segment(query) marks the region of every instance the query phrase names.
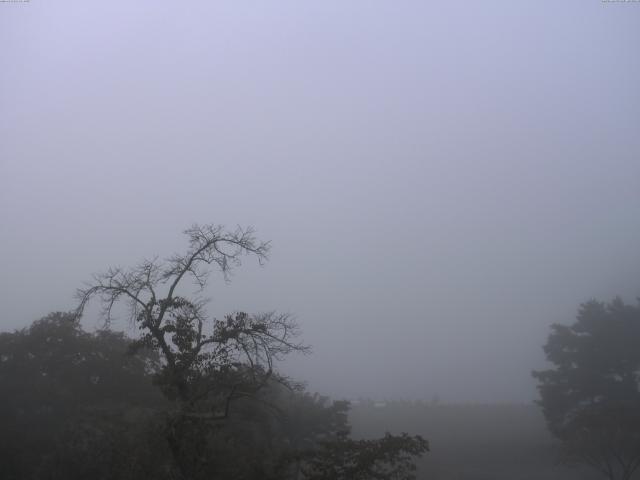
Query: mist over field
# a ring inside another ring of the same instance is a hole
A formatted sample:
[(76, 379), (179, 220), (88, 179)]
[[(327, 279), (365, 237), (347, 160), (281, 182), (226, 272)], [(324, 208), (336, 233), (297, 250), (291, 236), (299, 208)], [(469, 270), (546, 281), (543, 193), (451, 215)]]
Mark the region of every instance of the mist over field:
[[(206, 291), (209, 313), (219, 319), (229, 312), (287, 312), (294, 315), (313, 354), (288, 357), (279, 368), (332, 398), (433, 399), (448, 403), (529, 403), (538, 397), (530, 371), (546, 367), (543, 349), (551, 323), (573, 323), (579, 303), (619, 295), (632, 304), (640, 291), (640, 137), (638, 133), (640, 106), (640, 4), (591, 1), (382, 2), (46, 2), (0, 3), (0, 277), (1, 331), (20, 329), (51, 312), (75, 309), (74, 290), (110, 266), (130, 267), (143, 258), (165, 258), (186, 248), (182, 231), (195, 223), (253, 226), (259, 239), (271, 241), (270, 259), (262, 268), (249, 257), (227, 283), (215, 272)], [(88, 308), (82, 322), (89, 331), (101, 325), (96, 305)], [(113, 327), (137, 334), (123, 314)]]

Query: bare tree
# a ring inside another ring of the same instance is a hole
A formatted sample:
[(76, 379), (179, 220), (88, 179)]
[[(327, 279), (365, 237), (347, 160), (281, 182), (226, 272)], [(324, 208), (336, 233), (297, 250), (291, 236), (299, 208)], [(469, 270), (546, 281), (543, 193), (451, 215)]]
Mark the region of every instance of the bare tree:
[(193, 280), (199, 293), (205, 289), (212, 269), (217, 268), (227, 280), (232, 268), (240, 265), (243, 256), (252, 255), (262, 264), (268, 257), (270, 243), (257, 241), (251, 228), (228, 231), (217, 225), (194, 225), (185, 232), (190, 243), (186, 253), (174, 255), (164, 261), (156, 257), (129, 269), (113, 268), (94, 276), (92, 282), (76, 293), (79, 303), (76, 315), (81, 315), (89, 301), (96, 297), (102, 305), (105, 322), (109, 325), (114, 305), (124, 301), (131, 321), (140, 329), (140, 337), (134, 344), (135, 348), (149, 348), (162, 354), (163, 364), (156, 376), (157, 383), (175, 407), (168, 420), (168, 440), (183, 477), (195, 477), (198, 460), (194, 457), (193, 446), (184, 441), (184, 434), (196, 421), (199, 427), (228, 419), (234, 399), (256, 398), (259, 391), (270, 381), (289, 382), (274, 371), (274, 361), (292, 352), (306, 352), (309, 348), (296, 341), (298, 327), (290, 315), (271, 313), (252, 315), (242, 312), (231, 314), (220, 320), (208, 318), (205, 309), (206, 302), (196, 294), (192, 299), (178, 294), (186, 281)]

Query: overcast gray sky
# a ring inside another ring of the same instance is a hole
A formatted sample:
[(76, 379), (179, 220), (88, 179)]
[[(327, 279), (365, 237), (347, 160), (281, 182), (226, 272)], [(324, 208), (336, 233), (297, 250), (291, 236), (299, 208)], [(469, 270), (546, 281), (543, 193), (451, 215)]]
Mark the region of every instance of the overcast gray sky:
[(73, 293), (92, 274), (112, 265), (129, 265), (146, 256), (167, 256), (185, 246), (180, 232), (194, 222), (254, 225), (261, 238), (273, 240), (272, 260), (262, 269), (250, 262), (235, 273), (232, 284), (213, 281), (211, 312), (280, 310), (295, 313), (315, 354), (293, 359), (283, 369), (308, 382), (311, 389), (337, 396), (387, 398), (430, 398), (436, 393), (445, 401), (530, 401), (536, 394), (530, 370), (544, 365), (541, 347), (552, 322), (571, 322), (579, 302), (621, 294), (630, 303), (640, 292), (640, 3), (608, 3), (595, 0), (429, 2), (425, 1), (189, 2), (168, 1), (31, 2), (0, 4), (0, 329), (20, 328), (51, 311), (74, 308)]

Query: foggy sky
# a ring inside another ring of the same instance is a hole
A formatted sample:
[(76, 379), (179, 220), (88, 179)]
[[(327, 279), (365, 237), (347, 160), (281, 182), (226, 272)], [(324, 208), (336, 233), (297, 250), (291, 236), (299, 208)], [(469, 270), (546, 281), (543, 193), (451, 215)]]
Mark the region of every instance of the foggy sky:
[[(542, 347), (552, 322), (572, 322), (579, 302), (621, 294), (630, 303), (640, 292), (640, 4), (590, 0), (446, 2), (407, 1), (237, 2), (48, 2), (33, 0), (27, 3), (0, 3), (0, 329), (20, 328), (51, 311), (74, 308), (73, 291), (93, 274), (113, 265), (127, 266), (152, 255), (168, 256), (186, 246), (180, 232), (194, 222), (251, 225), (274, 244), (270, 262), (262, 269), (249, 260), (227, 284), (216, 278), (209, 291), (212, 316), (235, 310), (295, 313), (314, 354), (289, 360), (283, 370), (310, 383), (308, 388), (336, 396), (386, 398), (440, 398), (444, 401), (529, 401), (536, 396), (530, 370), (544, 366)], [(90, 329), (100, 323), (96, 317), (84, 319)]]

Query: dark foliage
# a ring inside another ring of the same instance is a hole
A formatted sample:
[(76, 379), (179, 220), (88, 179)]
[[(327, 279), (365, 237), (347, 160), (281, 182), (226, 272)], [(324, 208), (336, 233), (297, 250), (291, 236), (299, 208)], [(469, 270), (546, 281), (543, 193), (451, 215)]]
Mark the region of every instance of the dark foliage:
[(303, 464), (301, 468), (305, 478), (309, 480), (358, 480), (415, 479), (415, 468), (414, 457), (420, 456), (428, 451), (428, 443), (419, 436), (412, 437), (406, 434), (398, 436), (393, 436), (387, 433), (382, 439), (372, 440), (355, 440), (348, 438), (346, 434), (339, 435), (338, 438), (319, 442), (319, 447), (309, 452), (306, 459), (303, 454)]
[(640, 306), (627, 305), (617, 298), (608, 304), (592, 301), (581, 306), (575, 323), (571, 326), (553, 325), (551, 334), (544, 348), (549, 361), (553, 363), (555, 368), (532, 373), (539, 380), (540, 402), (550, 430), (564, 445), (565, 460), (583, 462), (593, 467), (610, 479), (630, 479), (640, 464), (640, 319)]
[[(337, 402), (271, 381), (252, 397), (238, 398), (225, 421), (208, 422), (196, 415), (176, 415), (174, 401), (166, 400), (152, 381), (162, 371), (159, 357), (147, 349), (131, 353), (133, 342), (121, 334), (108, 331), (84, 332), (73, 314), (56, 313), (34, 323), (29, 329), (0, 335), (0, 380), (3, 387), (0, 409), (3, 428), (0, 432), (0, 457), (3, 479), (162, 479), (181, 478), (183, 468), (176, 464), (171, 439), (179, 439), (177, 446), (181, 462), (190, 462), (193, 478), (234, 479), (301, 479), (350, 478), (343, 472), (361, 472), (355, 478), (412, 478), (410, 458), (423, 452), (424, 441), (405, 435), (364, 442), (351, 440), (345, 434), (351, 430), (347, 420), (348, 402)], [(405, 476), (365, 476), (370, 472), (385, 472), (385, 461), (391, 466), (389, 472), (407, 472)]]
[(152, 352), (142, 350), (135, 356), (126, 355), (131, 342), (121, 334), (108, 331), (84, 332), (73, 314), (54, 313), (21, 331), (0, 334), (0, 423), (2, 430), (0, 437), (0, 463), (2, 467), (2, 478), (13, 479), (38, 478), (62, 479), (85, 478), (136, 478), (125, 473), (133, 451), (139, 450), (141, 436), (145, 433), (154, 412), (165, 407), (166, 402), (152, 384), (150, 375), (159, 368), (159, 357)]
[[(187, 252), (162, 261), (155, 258), (130, 269), (110, 269), (78, 292), (80, 304), (75, 315), (53, 314), (26, 330), (0, 336), (0, 381), (5, 389), (2, 408), (4, 430), (0, 437), (0, 447), (6, 478), (90, 479), (235, 479), (239, 480), (298, 479), (412, 479), (414, 469), (412, 459), (428, 450), (422, 437), (388, 435), (378, 440), (357, 441), (348, 439), (347, 402), (334, 402), (304, 393), (300, 386), (277, 372), (274, 362), (293, 352), (307, 352), (307, 347), (295, 341), (299, 328), (290, 316), (273, 313), (250, 315), (239, 311), (219, 319), (207, 317), (204, 300), (179, 294), (187, 277), (201, 289), (206, 287), (210, 266), (218, 267), (225, 277), (243, 254), (253, 255), (265, 261), (269, 244), (256, 241), (251, 229), (226, 232), (221, 226), (195, 226), (185, 232), (190, 240)], [(108, 329), (114, 305), (125, 300), (133, 324), (141, 332), (135, 341), (106, 329), (91, 335), (81, 330), (79, 320), (86, 304), (96, 296), (102, 303)]]

